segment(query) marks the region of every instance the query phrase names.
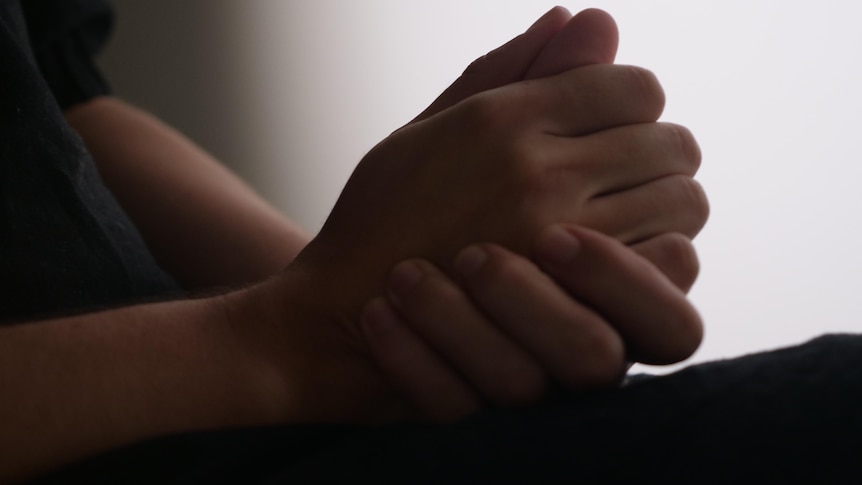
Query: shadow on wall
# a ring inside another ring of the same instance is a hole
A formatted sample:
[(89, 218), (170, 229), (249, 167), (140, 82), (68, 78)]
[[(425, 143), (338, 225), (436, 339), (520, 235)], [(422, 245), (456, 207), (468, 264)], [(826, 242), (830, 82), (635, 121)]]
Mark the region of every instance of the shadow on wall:
[[(113, 0), (118, 13), (117, 28), (101, 62), (118, 95), (150, 111), (182, 131), (240, 175), (276, 207), (313, 233), (320, 227), (357, 161), (377, 142), (418, 112), (432, 97), (415, 102), (416, 78), (404, 83), (392, 75), (389, 86), (381, 86), (380, 73), (416, 57), (417, 52), (391, 40), (405, 37), (399, 23), (388, 21), (391, 0), (356, 2), (341, 0), (317, 0), (313, 2), (210, 0), (147, 0)], [(431, 79), (437, 90), (443, 84), (415, 68), (406, 72), (420, 80)], [(429, 62), (426, 70), (439, 71)], [(403, 44), (416, 46), (415, 39)]]
[[(235, 0), (147, 0), (113, 0), (119, 16), (115, 36), (101, 60), (117, 94), (150, 111), (185, 133), (239, 174), (275, 206), (313, 233), (320, 227), (357, 162), (374, 145), (417, 114), (476, 57), (522, 29), (525, 21), (538, 15), (539, 6), (522, 15), (510, 14), (476, 29), (476, 17), (483, 17), (494, 0), (459, 3), (458, 8), (472, 13), (452, 17), (453, 0), (428, 8), (425, 4), (392, 0), (239, 1)], [(441, 35), (440, 24), (461, 35)], [(525, 9), (529, 3), (513, 2)]]
[[(114, 90), (115, 94), (151, 112), (189, 137), (242, 177), (274, 205), (308, 227), (317, 224), (316, 216), (302, 214), (305, 195), (298, 184), (309, 179), (309, 175), (296, 170), (307, 170), (299, 164), (285, 163), (297, 155), (284, 152), (283, 147), (293, 145), (282, 132), (274, 132), (289, 122), (272, 116), (289, 116), (282, 111), (275, 115), (277, 103), (268, 101), (274, 91), (290, 92), (290, 86), (266, 78), (274, 49), (284, 50), (285, 44), (260, 32), (267, 16), (289, 16), (289, 3), (259, 2), (240, 2), (233, 0), (147, 0), (112, 0), (118, 16), (114, 35), (99, 61)], [(279, 52), (280, 61), (287, 66), (291, 57), (290, 52)]]
[(162, 0), (142, 2), (134, 0), (112, 0), (117, 12), (117, 22), (113, 37), (99, 61), (116, 94), (150, 111), (192, 138), (246, 178), (253, 179), (256, 170), (252, 164), (239, 163), (248, 152), (249, 136), (240, 129), (244, 124), (231, 121), (249, 118), (243, 111), (248, 104), (244, 98), (244, 86), (248, 85), (243, 43), (242, 2), (227, 0), (185, 0), (181, 2)]

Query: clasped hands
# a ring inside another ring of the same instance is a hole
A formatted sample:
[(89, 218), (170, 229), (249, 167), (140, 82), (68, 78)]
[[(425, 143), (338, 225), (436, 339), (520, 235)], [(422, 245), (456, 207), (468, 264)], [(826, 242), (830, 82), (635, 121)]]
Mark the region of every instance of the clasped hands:
[(311, 382), (321, 419), (384, 421), (419, 415), (443, 422), (461, 417), (488, 403), (510, 406), (539, 400), (552, 380), (573, 389), (592, 389), (617, 385), (629, 362), (672, 363), (690, 356), (702, 338), (701, 320), (684, 295), (698, 274), (697, 260), (690, 240), (704, 225), (709, 208), (702, 190), (693, 179), (701, 156), (692, 134), (678, 125), (656, 122), (664, 107), (664, 95), (655, 75), (641, 68), (611, 65), (618, 45), (615, 23), (604, 11), (588, 10), (574, 16), (556, 7), (520, 36), (474, 63), (427, 111), (375, 147), (360, 163), (321, 232), (295, 260), (309, 291), (307, 309), (318, 317), (315, 342), (335, 341), (340, 350), (321, 351), (316, 358), (321, 382)]

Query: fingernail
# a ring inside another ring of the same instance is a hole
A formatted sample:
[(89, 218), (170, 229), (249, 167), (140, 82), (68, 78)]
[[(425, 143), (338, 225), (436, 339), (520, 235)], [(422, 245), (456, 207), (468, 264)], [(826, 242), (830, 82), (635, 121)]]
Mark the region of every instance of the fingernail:
[(549, 18), (551, 17), (554, 11), (557, 7), (554, 7), (548, 11), (532, 24), (527, 30), (529, 32), (543, 23)]
[(371, 302), (367, 305), (362, 315), (362, 321), (369, 332), (374, 335), (382, 335), (389, 332), (399, 323), (398, 317), (383, 299), (378, 299)]
[(408, 261), (397, 264), (391, 273), (388, 282), (389, 288), (394, 297), (406, 295), (409, 291), (417, 285), (423, 276), (423, 272), (414, 262)]
[(536, 245), (536, 249), (539, 257), (551, 262), (559, 264), (567, 263), (574, 259), (580, 248), (580, 244), (577, 238), (572, 234), (561, 227), (556, 226), (544, 232), (539, 238)]
[(485, 262), (488, 258), (488, 253), (480, 246), (474, 245), (468, 247), (460, 252), (456, 257), (454, 262), (454, 266), (457, 272), (463, 276), (469, 276), (477, 271)]

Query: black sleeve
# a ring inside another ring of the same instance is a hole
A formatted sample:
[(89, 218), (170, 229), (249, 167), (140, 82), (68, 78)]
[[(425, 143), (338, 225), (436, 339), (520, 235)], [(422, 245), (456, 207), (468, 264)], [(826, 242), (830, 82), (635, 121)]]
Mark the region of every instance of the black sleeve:
[(34, 55), (41, 71), (59, 105), (64, 109), (97, 96), (110, 93), (108, 84), (95, 64), (94, 57), (103, 47), (110, 35), (113, 25), (113, 10), (106, 2), (99, 0), (21, 0)]
[(489, 409), (454, 423), (442, 425), (403, 424), (379, 427), (361, 427), (313, 425), (224, 430), (183, 434), (147, 441), (88, 459), (46, 478), (39, 484), (96, 483), (263, 483), (268, 484), (321, 483), (399, 483), (422, 484), (485, 483), (697, 483), (858, 483), (862, 470), (859, 440), (862, 430), (862, 335), (831, 335), (798, 346), (688, 367), (671, 375), (641, 379), (617, 391), (550, 396), (547, 401), (519, 409)]

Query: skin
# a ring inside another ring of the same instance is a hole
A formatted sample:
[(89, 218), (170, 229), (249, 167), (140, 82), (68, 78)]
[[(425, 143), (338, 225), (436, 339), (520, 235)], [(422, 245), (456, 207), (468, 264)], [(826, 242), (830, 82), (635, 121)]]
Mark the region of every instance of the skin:
[(250, 188), (211, 156), (174, 130), (150, 115), (116, 98), (102, 97), (66, 111), (66, 117), (85, 142), (96, 163), (103, 180), (135, 223), (160, 266), (170, 273), (183, 287), (193, 292), (211, 292), (213, 288), (236, 288), (267, 278), (287, 266), (310, 239), (306, 233), (264, 201)]
[[(618, 45), (618, 32), (615, 21), (606, 12), (596, 9), (588, 9), (580, 12), (574, 17), (563, 7), (554, 7), (534, 23), (528, 31), (504, 45), (473, 62), (459, 79), (416, 119), (422, 120), (475, 94), (516, 82), (560, 73), (566, 70), (593, 64), (611, 64), (614, 60)], [(645, 241), (629, 245), (633, 250), (650, 261), (685, 292), (690, 289), (698, 274), (698, 261), (689, 237), (679, 233), (664, 233)], [(708, 214), (708, 206), (699, 187), (694, 187), (699, 203), (691, 209), (703, 211), (698, 217), (704, 223)], [(700, 157), (698, 152), (691, 157), (699, 161)]]
[[(70, 121), (92, 149), (105, 181), (132, 215), (161, 261), (191, 288), (239, 284), (273, 274), (268, 280), (206, 298), (138, 305), (0, 329), (0, 448), (7, 459), (0, 465), (0, 481), (20, 479), (109, 448), (159, 435), (202, 429), (303, 422), (384, 423), (422, 416), (447, 420), (475, 408), (475, 401), (519, 404), (541, 392), (541, 385), (549, 377), (577, 387), (615, 381), (619, 373), (612, 363), (621, 360), (622, 347), (606, 346), (598, 372), (540, 343), (546, 336), (523, 332), (524, 340), (508, 347), (524, 356), (518, 369), (525, 369), (539, 380), (517, 379), (523, 384), (510, 389), (493, 378), (485, 387), (483, 373), (463, 384), (473, 393), (452, 395), (474, 399), (474, 406), (440, 407), (430, 399), (427, 408), (417, 407), (415, 393), (381, 362), (387, 350), (368, 338), (368, 331), (379, 327), (370, 317), (360, 326), (362, 307), (394, 287), (389, 270), (405, 259), (419, 266), (426, 276), (413, 290), (405, 292), (396, 310), (411, 322), (428, 322), (422, 294), (445, 301), (461, 298), (454, 321), (464, 322), (476, 297), (478, 309), (494, 310), (479, 294), (529, 294), (521, 313), (511, 322), (502, 306), (496, 318), (458, 325), (440, 335), (459, 341), (463, 328), (523, 328), (524, 322), (554, 321), (564, 341), (583, 347), (579, 339), (588, 308), (609, 313), (595, 318), (593, 328), (598, 342), (605, 342), (604, 323), (611, 323), (628, 353), (633, 348), (649, 359), (681, 359), (699, 338), (697, 313), (656, 267), (670, 273), (691, 245), (679, 244), (695, 234), (706, 219), (706, 202), (693, 179), (700, 157), (690, 133), (674, 125), (655, 124), (665, 99), (655, 78), (646, 70), (626, 66), (596, 65), (519, 82), (547, 45), (564, 51), (564, 41), (553, 42), (569, 21), (569, 13), (556, 8), (545, 21), (475, 64), (427, 112), (385, 140), (361, 161), (322, 231), (306, 245), (307, 236), (266, 206), (231, 175), (213, 168), (213, 161), (163, 125), (121, 101), (100, 99), (69, 112)], [(655, 335), (650, 327), (640, 330), (629, 314), (616, 314), (616, 306), (596, 298), (598, 287), (614, 294), (621, 277), (631, 291), (646, 291), (640, 314), (658, 322)], [(572, 262), (551, 263), (537, 238), (549, 225), (564, 228), (580, 242), (581, 250)], [(462, 249), (478, 242), (489, 256), (485, 264), (467, 272)], [(499, 359), (482, 349), (483, 359), (455, 362), (455, 369), (489, 368)], [(514, 77), (495, 78), (491, 67), (509, 64)], [(656, 257), (650, 264), (623, 244), (652, 249), (640, 253)], [(562, 299), (539, 314), (550, 293)], [(147, 145), (125, 152), (140, 133)], [(684, 287), (692, 270), (675, 271)], [(173, 164), (147, 164), (157, 157), (173, 160)], [(140, 218), (153, 210), (159, 216), (148, 222)], [(409, 327), (427, 345), (428, 334)], [(464, 351), (443, 345), (445, 353)], [(253, 231), (243, 221), (252, 218)]]
[[(474, 245), (464, 249), (455, 259), (457, 281), (424, 260), (402, 262), (391, 274), (388, 299), (376, 298), (364, 309), (363, 326), (370, 347), (393, 385), (409, 398), (419, 413), (434, 420), (449, 421), (473, 412), (488, 403), (503, 406), (520, 406), (540, 399), (553, 381), (572, 390), (591, 390), (617, 383), (624, 373), (627, 354), (641, 352), (673, 362), (688, 355), (677, 341), (687, 337), (694, 348), (701, 337), (698, 316), (685, 302), (685, 294), (645, 260), (612, 239), (584, 228), (562, 225), (549, 228), (536, 239), (532, 261), (493, 244)], [(674, 344), (662, 340), (673, 335)]]
[[(692, 178), (701, 160), (696, 144), (688, 131), (676, 125), (652, 123), (660, 114), (665, 100), (660, 87), (650, 72), (628, 66), (594, 65), (539, 80), (512, 84), (473, 96), (451, 108), (399, 130), (369, 154), (358, 167), (320, 235), (304, 251), (295, 263), (302, 264), (306, 256), (330, 263), (332, 273), (343, 274), (330, 281), (349, 281), (353, 275), (369, 275), (369, 281), (361, 287), (379, 286), (386, 274), (374, 275), (381, 266), (389, 267), (403, 256), (433, 254), (429, 260), (449, 272), (456, 251), (472, 242), (463, 235), (504, 244), (516, 253), (528, 254), (532, 236), (551, 223), (563, 221), (589, 226), (629, 244), (638, 244), (671, 232), (692, 236), (703, 226), (707, 206), (699, 186)], [(349, 253), (318, 253), (317, 241), (350, 240), (354, 245)], [(407, 193), (420, 196), (395, 207), (382, 200), (392, 194), (408, 199)], [(397, 241), (374, 240), (374, 234), (404, 233)], [(370, 209), (364, 216), (352, 213), (355, 207)], [(458, 150), (454, 158), (448, 150), (454, 147), (476, 147)], [(349, 294), (351, 290), (334, 284), (340, 294)], [(529, 228), (525, 231), (512, 231), (513, 227)], [(488, 173), (495, 173), (493, 181), (486, 178)], [(352, 307), (344, 313), (355, 314)]]
[[(689, 238), (679, 233), (658, 234), (632, 246), (634, 252), (622, 250), (616, 241), (584, 228), (561, 226), (548, 230), (535, 245), (533, 255), (538, 264), (497, 245), (473, 245), (461, 251), (454, 261), (454, 277), (427, 260), (408, 260), (397, 265), (390, 275), (387, 297), (374, 299), (365, 307), (362, 320), (364, 335), (380, 367), (397, 389), (410, 398), (418, 413), (435, 420), (448, 421), (474, 412), (488, 402), (505, 406), (529, 404), (541, 398), (552, 380), (574, 390), (609, 386), (619, 381), (631, 360), (657, 364), (681, 361), (697, 348), (702, 337), (701, 321), (693, 310), (679, 318), (663, 313), (668, 306), (684, 307), (684, 292), (690, 288), (699, 270)], [(600, 10), (587, 10), (566, 21), (527, 68), (523, 79), (537, 79), (586, 65), (611, 63), (616, 52), (618, 35), (612, 18)], [(511, 76), (518, 70), (511, 63), (497, 66), (496, 59), (515, 57), (506, 50), (519, 50), (518, 39), (474, 63), (466, 73), (473, 83), (488, 86), (482, 74), (502, 71)], [(568, 15), (563, 9), (551, 10), (533, 29), (559, 25)], [(549, 257), (565, 253), (565, 260)], [(560, 271), (560, 263), (568, 264), (569, 269)], [(690, 160), (699, 160), (699, 154), (691, 154)], [(627, 175), (638, 177), (629, 167)]]

